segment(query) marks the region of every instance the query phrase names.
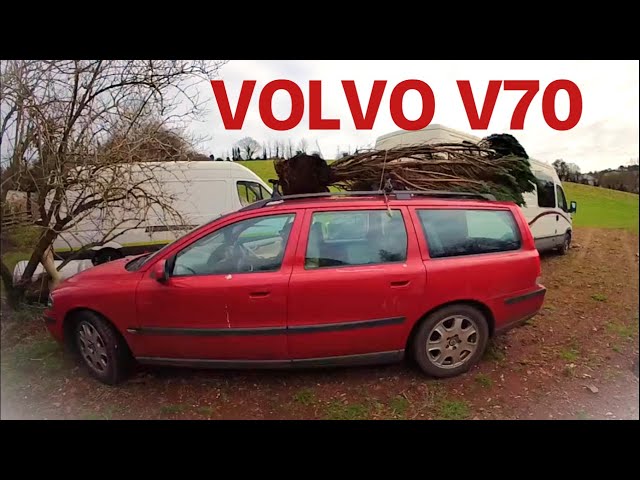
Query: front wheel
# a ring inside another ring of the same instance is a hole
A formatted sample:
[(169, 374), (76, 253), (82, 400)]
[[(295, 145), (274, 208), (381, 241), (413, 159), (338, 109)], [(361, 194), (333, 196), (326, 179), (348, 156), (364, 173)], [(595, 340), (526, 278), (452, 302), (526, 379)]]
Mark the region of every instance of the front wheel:
[(429, 315), (420, 325), (412, 346), (415, 359), (422, 371), (431, 376), (441, 378), (452, 377), (469, 370), (482, 357), (489, 338), (489, 330), (486, 317), (477, 309), (468, 305), (459, 304), (445, 307)]
[(563, 241), (562, 245), (558, 248), (558, 252), (562, 255), (566, 255), (570, 248), (571, 240), (571, 234), (568, 232), (566, 232)]
[(131, 359), (127, 346), (122, 338), (114, 328), (104, 319), (92, 312), (83, 312), (75, 327), (75, 338), (78, 351), (84, 363), (93, 377), (104, 383), (112, 385), (117, 384), (125, 378), (129, 368)]

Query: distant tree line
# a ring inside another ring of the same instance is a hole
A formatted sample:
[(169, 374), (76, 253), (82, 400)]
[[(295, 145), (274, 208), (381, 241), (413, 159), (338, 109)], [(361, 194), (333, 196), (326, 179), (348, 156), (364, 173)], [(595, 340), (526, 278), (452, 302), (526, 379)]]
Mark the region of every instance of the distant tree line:
[(580, 167), (573, 163), (568, 163), (561, 159), (556, 160), (552, 163), (560, 179), (565, 181), (584, 184), (633, 193), (639, 193), (639, 158), (631, 160), (627, 165), (621, 165), (616, 169), (609, 168), (604, 170), (585, 173), (580, 173)]
[[(310, 149), (308, 140), (303, 138), (298, 141), (289, 140), (274, 140), (261, 143), (250, 137), (244, 137), (234, 144), (231, 150), (224, 152), (222, 156), (216, 157), (210, 154), (209, 159), (217, 161), (240, 161), (263, 160), (292, 158), (295, 155), (303, 153), (308, 154), (316, 153), (324, 158), (318, 144), (316, 142), (316, 149)], [(335, 158), (341, 158), (352, 154), (357, 153), (358, 149), (352, 150), (350, 145), (345, 149), (337, 149)]]

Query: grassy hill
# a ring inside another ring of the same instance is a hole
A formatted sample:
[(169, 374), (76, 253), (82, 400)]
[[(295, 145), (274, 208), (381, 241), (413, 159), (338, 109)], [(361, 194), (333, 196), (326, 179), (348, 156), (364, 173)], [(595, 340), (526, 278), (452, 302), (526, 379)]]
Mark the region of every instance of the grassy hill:
[(623, 228), (638, 233), (639, 229), (639, 196), (635, 194), (602, 188), (566, 182), (563, 184), (568, 201), (574, 200), (578, 203), (577, 211), (574, 215), (574, 224), (578, 227), (582, 226), (606, 228)]
[[(581, 226), (607, 228), (623, 228), (637, 233), (639, 218), (639, 195), (584, 185), (565, 182), (564, 186), (568, 201), (575, 200), (578, 204), (578, 210), (574, 216), (575, 226)], [(271, 159), (245, 162), (241, 163), (266, 181), (277, 178)]]

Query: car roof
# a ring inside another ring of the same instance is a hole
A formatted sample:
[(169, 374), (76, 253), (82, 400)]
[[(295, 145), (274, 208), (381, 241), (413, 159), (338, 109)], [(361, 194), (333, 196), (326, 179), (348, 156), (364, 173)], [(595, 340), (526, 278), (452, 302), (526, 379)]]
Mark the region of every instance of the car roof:
[(373, 196), (333, 196), (317, 198), (304, 198), (288, 199), (281, 201), (277, 198), (264, 202), (262, 206), (257, 202), (246, 207), (240, 211), (254, 210), (262, 212), (311, 208), (351, 208), (355, 207), (364, 209), (369, 208), (380, 208), (388, 204), (390, 207), (405, 206), (417, 206), (435, 208), (439, 207), (481, 208), (510, 208), (516, 204), (512, 202), (473, 199), (418, 197), (402, 199), (397, 199), (390, 195), (386, 200), (383, 196), (371, 195)]

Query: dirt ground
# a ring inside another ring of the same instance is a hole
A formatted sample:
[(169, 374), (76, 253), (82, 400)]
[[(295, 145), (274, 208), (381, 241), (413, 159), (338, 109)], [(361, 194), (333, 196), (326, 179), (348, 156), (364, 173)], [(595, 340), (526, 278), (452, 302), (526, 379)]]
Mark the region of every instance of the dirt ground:
[(638, 236), (626, 231), (582, 228), (575, 231), (574, 247), (567, 256), (548, 255), (543, 257), (543, 282), (548, 289), (544, 310), (525, 325), (495, 339), (481, 363), (460, 377), (443, 381), (426, 378), (416, 368), (406, 364), (378, 367), (269, 372), (192, 370), (140, 367), (126, 384), (111, 388), (93, 380), (52, 341), (37, 315), (22, 312), (9, 318), (3, 308), (1, 359), (1, 418), (52, 419), (638, 419)]

